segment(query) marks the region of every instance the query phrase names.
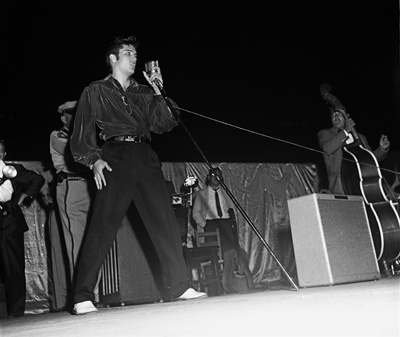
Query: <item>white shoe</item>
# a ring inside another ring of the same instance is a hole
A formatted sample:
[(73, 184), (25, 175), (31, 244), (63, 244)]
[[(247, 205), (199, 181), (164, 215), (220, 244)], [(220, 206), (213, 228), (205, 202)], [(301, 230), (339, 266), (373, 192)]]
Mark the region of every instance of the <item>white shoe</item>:
[(192, 288), (188, 288), (182, 295), (177, 298), (179, 300), (189, 300), (194, 299), (203, 298), (207, 297), (207, 294), (203, 292), (199, 292), (195, 290)]
[(73, 310), (76, 316), (77, 315), (81, 315), (89, 313), (98, 311), (91, 301), (84, 301), (75, 304)]

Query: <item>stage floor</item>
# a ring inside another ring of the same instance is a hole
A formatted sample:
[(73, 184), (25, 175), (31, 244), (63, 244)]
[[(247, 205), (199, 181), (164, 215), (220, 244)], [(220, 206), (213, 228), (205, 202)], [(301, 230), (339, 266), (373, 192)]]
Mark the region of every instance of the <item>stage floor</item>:
[(282, 290), (266, 290), (243, 294), (227, 295), (183, 302), (158, 303), (106, 308), (102, 308), (98, 312), (80, 316), (74, 316), (64, 312), (29, 315), (19, 318), (0, 321), (0, 336), (5, 337), (14, 336), (18, 337), (99, 336), (180, 336), (184, 337), (199, 336), (213, 337), (218, 336), (320, 336), (378, 336), (383, 337), (400, 336), (400, 275), (380, 280), (303, 289), (298, 291)]

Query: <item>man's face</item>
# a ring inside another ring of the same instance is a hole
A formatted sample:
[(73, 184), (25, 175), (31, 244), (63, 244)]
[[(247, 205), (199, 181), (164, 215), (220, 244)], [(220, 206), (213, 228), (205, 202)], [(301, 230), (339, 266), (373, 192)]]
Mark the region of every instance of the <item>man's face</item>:
[(0, 143), (0, 160), (4, 160), (6, 154), (5, 149), (3, 145), (3, 144)]
[(332, 113), (331, 114), (331, 120), (333, 127), (337, 128), (338, 129), (343, 129), (345, 125), (345, 121), (344, 112), (340, 110), (337, 110)]
[[(215, 187), (219, 185), (219, 181), (216, 176), (212, 173), (211, 172), (210, 179), (210, 185)], [(219, 170), (218, 169), (214, 169), (215, 174), (220, 178), (222, 179), (222, 172)]]
[(124, 45), (119, 51), (119, 56), (117, 60), (115, 61), (115, 65), (118, 69), (120, 71), (124, 73), (126, 73), (130, 75), (134, 74), (136, 66), (137, 58), (137, 53), (135, 47), (132, 45)]

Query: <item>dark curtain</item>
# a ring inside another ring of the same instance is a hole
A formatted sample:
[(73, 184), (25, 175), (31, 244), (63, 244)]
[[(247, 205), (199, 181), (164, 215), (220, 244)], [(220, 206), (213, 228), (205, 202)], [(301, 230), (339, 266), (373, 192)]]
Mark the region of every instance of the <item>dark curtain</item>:
[[(255, 163), (215, 163), (211, 165), (220, 167), (223, 173), (224, 181), (226, 185), (266, 242), (280, 263), (293, 279), (297, 279), (287, 203), (287, 200), (307, 194), (314, 193), (318, 183), (316, 166), (312, 164), (277, 164)], [(261, 286), (266, 288), (283, 287), (289, 286), (288, 279), (270, 252), (264, 245), (239, 211), (235, 210), (239, 233), (240, 246), (247, 252), (249, 259), (249, 266), (253, 276), (255, 286)], [(163, 171), (166, 179), (173, 182), (176, 191), (180, 191), (187, 176), (196, 176), (199, 180), (199, 188), (204, 187), (204, 181), (209, 169), (205, 163), (163, 163)]]

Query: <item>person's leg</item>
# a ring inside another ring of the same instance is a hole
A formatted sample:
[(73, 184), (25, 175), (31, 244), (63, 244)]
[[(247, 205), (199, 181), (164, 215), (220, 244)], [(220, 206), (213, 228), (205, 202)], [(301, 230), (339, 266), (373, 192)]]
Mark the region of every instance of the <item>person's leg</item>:
[[(137, 187), (134, 190), (134, 201), (140, 215), (154, 245), (158, 255), (165, 274), (168, 278), (171, 286), (171, 295), (176, 298), (183, 294), (189, 287), (189, 282), (186, 265), (183, 256), (179, 228), (172, 207), (163, 175), (157, 157), (155, 157), (146, 164), (146, 166), (137, 171), (138, 177)], [(145, 157), (150, 157), (147, 153)]]
[(25, 267), (24, 238), (24, 233), (22, 232), (3, 237), (0, 243), (1, 249), (1, 254), (5, 277), (4, 282), (7, 294), (8, 310), (10, 315), (16, 317), (24, 315), (25, 308), (26, 290)]
[(121, 147), (110, 147), (107, 142), (103, 148), (103, 157), (113, 169), (112, 173), (106, 170), (103, 171), (106, 179), (106, 185), (102, 189), (97, 191), (96, 197), (94, 201), (92, 216), (82, 245), (78, 263), (74, 301), (76, 303), (95, 300), (94, 291), (101, 267), (109, 251), (120, 227), (123, 219), (132, 200), (134, 182), (129, 175), (125, 175), (122, 169), (125, 165), (123, 158), (124, 154)]
[(74, 273), (82, 242), (87, 226), (89, 212), (92, 200), (88, 188), (88, 183), (83, 180), (65, 180), (57, 187), (57, 202), (59, 206), (63, 230), (69, 262), (71, 280), (74, 280)]
[(57, 210), (54, 209), (50, 211), (48, 220), (49, 230), (50, 250), (49, 254), (51, 262), (51, 267), (50, 271), (52, 275), (52, 289), (49, 300), (52, 310), (58, 310), (66, 308), (69, 291), (71, 287), (67, 271), (67, 262), (64, 258), (65, 254), (65, 246), (60, 221), (58, 221)]

